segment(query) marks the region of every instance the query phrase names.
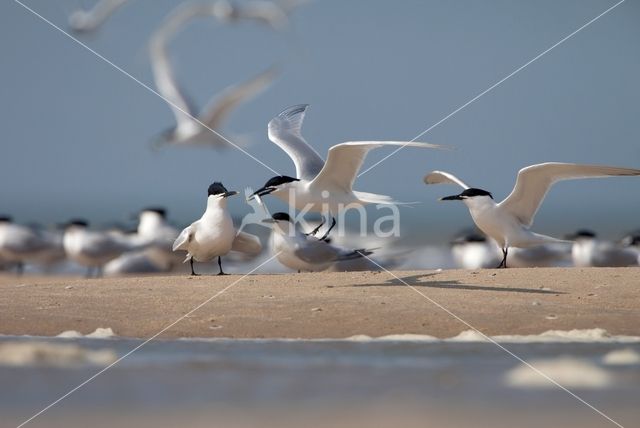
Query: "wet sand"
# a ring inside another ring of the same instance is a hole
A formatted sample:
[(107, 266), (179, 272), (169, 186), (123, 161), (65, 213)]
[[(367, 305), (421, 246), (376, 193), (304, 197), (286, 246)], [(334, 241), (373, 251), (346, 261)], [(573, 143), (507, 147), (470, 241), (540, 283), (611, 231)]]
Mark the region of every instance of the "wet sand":
[[(464, 270), (393, 272), (411, 288), (386, 272), (365, 272), (230, 276), (176, 276), (91, 279), (0, 276), (0, 334), (53, 336), (70, 329), (89, 334), (97, 328), (111, 328), (117, 336), (146, 338), (155, 334), (206, 301), (210, 301), (165, 331), (159, 338), (194, 337), (261, 338), (342, 338), (356, 335), (381, 336), (393, 334), (424, 334), (439, 337), (452, 337), (472, 326), (489, 335), (518, 334), (536, 334), (549, 330), (603, 328), (614, 335), (640, 335), (640, 268), (555, 268), (551, 269)], [(439, 305), (466, 321), (466, 325), (437, 305)]]

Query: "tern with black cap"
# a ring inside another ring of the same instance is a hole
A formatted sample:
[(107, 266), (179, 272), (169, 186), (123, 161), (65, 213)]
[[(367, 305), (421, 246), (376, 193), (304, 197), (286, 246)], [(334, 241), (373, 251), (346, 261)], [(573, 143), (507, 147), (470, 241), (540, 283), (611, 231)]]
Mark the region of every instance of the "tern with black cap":
[(336, 223), (334, 216), (348, 207), (369, 204), (403, 204), (393, 200), (390, 196), (356, 191), (352, 189), (354, 182), (368, 152), (373, 149), (386, 146), (406, 146), (424, 148), (445, 148), (441, 146), (417, 142), (381, 141), (363, 141), (347, 142), (335, 145), (329, 149), (326, 162), (301, 136), (301, 129), (308, 105), (296, 105), (286, 109), (268, 123), (268, 138), (288, 154), (294, 163), (296, 170), (296, 177), (282, 175), (271, 178), (251, 196), (272, 194), (296, 209), (320, 213), (332, 219), (332, 223), (323, 238), (327, 236)]
[(497, 242), (502, 249), (503, 257), (499, 267), (506, 267), (507, 257), (509, 247), (525, 248), (548, 243), (565, 241), (532, 232), (529, 229), (533, 222), (534, 217), (547, 192), (554, 183), (564, 180), (588, 178), (620, 176), (640, 176), (640, 169), (634, 169), (605, 166), (550, 162), (525, 167), (519, 171), (515, 186), (509, 196), (500, 203), (495, 202), (491, 193), (485, 190), (471, 187), (452, 174), (435, 170), (424, 177), (424, 183), (429, 184), (449, 183), (459, 185), (465, 190), (459, 194), (445, 197), (440, 200), (461, 200), (466, 204), (477, 227)]
[(187, 251), (185, 260), (190, 262), (192, 276), (196, 274), (193, 267), (194, 260), (200, 262), (208, 262), (217, 257), (219, 269), (218, 275), (224, 275), (222, 267), (221, 257), (232, 251), (237, 251), (249, 254), (256, 254), (260, 252), (262, 247), (257, 237), (243, 232), (236, 232), (232, 219), (227, 207), (227, 198), (239, 193), (235, 191), (228, 191), (221, 182), (215, 182), (208, 187), (207, 205), (203, 216), (183, 230), (173, 244), (173, 251)]

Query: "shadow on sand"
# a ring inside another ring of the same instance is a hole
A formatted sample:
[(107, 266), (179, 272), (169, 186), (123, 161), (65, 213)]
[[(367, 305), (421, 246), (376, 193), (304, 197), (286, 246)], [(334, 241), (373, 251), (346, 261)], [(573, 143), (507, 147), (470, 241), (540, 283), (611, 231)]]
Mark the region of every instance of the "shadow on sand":
[(429, 281), (424, 279), (437, 275), (437, 273), (425, 273), (403, 277), (399, 279), (392, 278), (380, 283), (374, 284), (359, 284), (349, 285), (349, 287), (368, 287), (391, 286), (405, 286), (409, 285), (418, 287), (431, 288), (454, 289), (458, 290), (481, 291), (511, 292), (518, 293), (545, 294), (567, 294), (564, 292), (550, 290), (523, 288), (488, 286), (463, 284), (458, 281)]

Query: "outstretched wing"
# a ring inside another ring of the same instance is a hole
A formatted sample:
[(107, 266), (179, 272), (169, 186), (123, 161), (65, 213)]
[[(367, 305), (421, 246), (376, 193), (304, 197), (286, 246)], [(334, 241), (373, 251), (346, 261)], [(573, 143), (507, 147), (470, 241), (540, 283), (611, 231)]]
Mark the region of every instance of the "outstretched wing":
[(438, 184), (445, 183), (456, 184), (460, 186), (465, 190), (471, 187), (452, 174), (447, 172), (439, 171), (433, 171), (424, 177), (425, 184)]
[(323, 168), (324, 162), (320, 156), (304, 139), (301, 134), (301, 128), (308, 105), (296, 105), (286, 109), (268, 123), (268, 135), (269, 139), (287, 153), (294, 163), (296, 168), (296, 178), (310, 180), (314, 178)]
[(336, 145), (330, 148), (328, 157), (321, 171), (313, 181), (312, 185), (320, 188), (335, 189), (339, 189), (347, 192), (351, 191), (354, 182), (368, 152), (373, 149), (385, 146), (394, 146), (428, 148), (445, 148), (442, 146), (417, 142), (377, 141), (359, 141), (357, 142), (347, 142)]
[(279, 67), (273, 66), (247, 81), (237, 85), (232, 85), (227, 88), (208, 105), (204, 109), (200, 119), (211, 129), (220, 129), (227, 116), (242, 103), (247, 101), (253, 98), (266, 89), (273, 81), (279, 73)]
[(254, 235), (243, 232), (239, 232), (236, 236), (232, 244), (231, 250), (240, 252), (251, 255), (257, 255), (262, 251), (262, 246), (259, 239)]
[(635, 176), (640, 175), (640, 169), (633, 169), (594, 165), (586, 165), (566, 163), (544, 163), (525, 167), (519, 171), (515, 186), (510, 195), (498, 205), (514, 215), (523, 225), (530, 226), (539, 207), (549, 189), (554, 183), (564, 180), (601, 177), (624, 176)]

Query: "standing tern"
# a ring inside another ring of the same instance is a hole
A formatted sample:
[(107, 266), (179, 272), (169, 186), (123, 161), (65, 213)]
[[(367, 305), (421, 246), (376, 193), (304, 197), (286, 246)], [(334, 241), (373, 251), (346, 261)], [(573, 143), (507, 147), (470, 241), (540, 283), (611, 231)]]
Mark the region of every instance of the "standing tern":
[(379, 141), (361, 141), (340, 143), (331, 147), (326, 161), (305, 141), (301, 134), (301, 129), (308, 104), (290, 106), (269, 122), (268, 127), (269, 139), (287, 153), (294, 163), (296, 170), (296, 178), (288, 176), (277, 176), (268, 180), (265, 185), (253, 194), (261, 196), (272, 194), (296, 209), (319, 212), (332, 218), (332, 224), (323, 237), (327, 236), (336, 223), (334, 216), (349, 206), (371, 204), (401, 204), (389, 196), (355, 191), (351, 188), (368, 152), (373, 149), (385, 146), (408, 146), (424, 148), (445, 148), (437, 145), (415, 142)]
[(243, 232), (236, 233), (231, 216), (227, 208), (227, 198), (239, 193), (235, 191), (228, 191), (221, 182), (215, 182), (208, 187), (207, 207), (202, 217), (183, 230), (173, 244), (173, 251), (187, 251), (187, 255), (184, 261), (190, 261), (191, 275), (197, 275), (193, 268), (193, 261), (208, 262), (218, 257), (219, 275), (225, 275), (222, 269), (221, 256), (225, 255), (231, 251), (236, 251), (251, 254), (258, 254), (262, 248), (259, 240), (256, 236)]
[(571, 252), (574, 265), (580, 267), (621, 267), (638, 265), (638, 259), (639, 253), (638, 249), (632, 246), (626, 247), (612, 243), (598, 240), (595, 233), (589, 230), (582, 229), (570, 236), (574, 241)]
[(273, 224), (273, 248), (277, 253), (277, 258), (280, 263), (294, 270), (312, 272), (325, 270), (337, 262), (357, 259), (372, 254), (371, 250), (362, 249), (350, 250), (337, 247), (325, 241), (308, 235), (302, 232), (287, 213), (279, 212), (262, 222)]
[(459, 185), (465, 190), (460, 194), (441, 198), (441, 200), (461, 200), (466, 204), (477, 227), (497, 242), (502, 249), (503, 257), (499, 267), (507, 267), (507, 257), (509, 247), (525, 248), (546, 243), (567, 242), (558, 239), (532, 232), (529, 229), (533, 222), (534, 217), (548, 190), (554, 183), (564, 180), (598, 177), (625, 176), (640, 176), (640, 170), (605, 166), (550, 162), (528, 166), (519, 171), (515, 186), (510, 195), (500, 203), (495, 202), (491, 193), (485, 190), (470, 187), (452, 174), (440, 171), (433, 171), (425, 176), (424, 183), (429, 184), (450, 183)]
[(0, 259), (15, 265), (18, 275), (23, 273), (25, 263), (33, 263), (47, 265), (63, 260), (65, 256), (64, 250), (62, 244), (62, 235), (52, 232), (21, 225), (14, 223), (10, 216), (0, 216)]
[(140, 250), (148, 247), (151, 243), (138, 240), (116, 231), (93, 231), (88, 229), (88, 222), (77, 219), (69, 222), (65, 230), (63, 241), (64, 248), (68, 258), (83, 266), (87, 267), (87, 277), (91, 276), (92, 270), (95, 270), (95, 276), (98, 277), (102, 275), (102, 269), (105, 264), (114, 259), (127, 252)]
[(189, 3), (178, 7), (153, 34), (150, 41), (150, 52), (153, 74), (158, 91), (167, 102), (174, 114), (176, 121), (176, 126), (162, 133), (155, 142), (156, 145), (167, 144), (208, 144), (218, 148), (224, 148), (230, 145), (229, 141), (218, 133), (227, 116), (240, 104), (254, 97), (272, 83), (278, 73), (277, 67), (272, 67), (243, 83), (227, 87), (220, 95), (216, 97), (200, 112), (190, 104), (182, 89), (176, 80), (167, 49), (168, 41), (191, 20), (199, 16), (205, 15), (216, 16), (217, 4), (207, 4)]

